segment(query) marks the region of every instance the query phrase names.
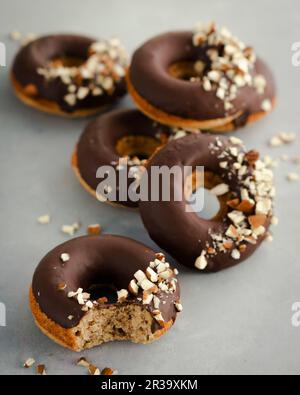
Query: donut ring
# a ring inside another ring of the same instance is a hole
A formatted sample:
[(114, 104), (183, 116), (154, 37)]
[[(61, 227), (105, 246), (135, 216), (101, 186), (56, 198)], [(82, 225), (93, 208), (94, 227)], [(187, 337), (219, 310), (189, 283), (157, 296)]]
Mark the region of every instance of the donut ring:
[(237, 264), (251, 256), (265, 238), (272, 218), (273, 200), (275, 192), (272, 181), (274, 175), (259, 158), (258, 152), (254, 151), (246, 152), (238, 138), (216, 138), (211, 135), (192, 135), (170, 143), (159, 151), (149, 162), (147, 166), (149, 179), (149, 197), (151, 193), (152, 178), (150, 170), (152, 166), (172, 168), (174, 166), (192, 166), (194, 170), (194, 177), (193, 190), (203, 185), (199, 184), (195, 166), (205, 166), (204, 186), (214, 192), (220, 199), (221, 210), (215, 217), (209, 220), (202, 219), (194, 211), (186, 212), (188, 199), (181, 201), (175, 201), (174, 190), (185, 187), (171, 180), (171, 201), (140, 201), (140, 211), (144, 224), (152, 239), (162, 248), (184, 265), (198, 269), (203, 272), (215, 272)]
[(254, 78), (259, 76), (261, 80), (255, 79), (255, 83), (267, 82), (263, 92), (258, 93), (253, 87), (247, 86), (239, 88), (235, 98), (229, 106), (234, 105), (229, 109), (225, 108), (225, 102), (216, 96), (217, 90), (209, 85), (206, 89), (203, 84), (204, 79), (198, 81), (197, 79), (191, 80), (181, 79), (193, 73), (193, 66), (200, 58), (204, 68), (208, 66), (206, 57), (207, 46), (200, 47), (193, 45), (193, 32), (188, 31), (184, 32), (170, 32), (153, 38), (137, 49), (133, 56), (131, 65), (126, 77), (128, 90), (138, 108), (148, 116), (160, 123), (185, 128), (198, 128), (203, 130), (208, 129), (222, 132), (226, 132), (255, 121), (266, 115), (275, 106), (275, 83), (271, 72), (267, 66), (261, 59), (257, 59), (253, 67), (252, 76)]
[(65, 35), (52, 35), (39, 38), (22, 48), (17, 55), (12, 66), (11, 78), (14, 90), (18, 98), (27, 105), (47, 113), (72, 118), (89, 116), (104, 110), (112, 105), (126, 93), (124, 77), (127, 64), (125, 52), (117, 40), (103, 41), (97, 42), (87, 36)]
[[(79, 351), (99, 345), (105, 342), (116, 340), (129, 340), (133, 342), (145, 344), (156, 340), (164, 334), (175, 322), (178, 311), (182, 309), (179, 299), (180, 292), (174, 272), (166, 261), (163, 254), (158, 254), (141, 244), (128, 238), (107, 235), (105, 236), (87, 236), (71, 240), (57, 247), (44, 258), (36, 269), (30, 291), (30, 304), (33, 315), (38, 326), (46, 335), (59, 344), (75, 351)], [(95, 292), (95, 285), (99, 284), (111, 287), (116, 295), (116, 299), (109, 303), (105, 294)]]
[[(171, 133), (170, 129), (164, 126), (156, 124), (137, 110), (115, 110), (98, 118), (98, 119), (88, 125), (81, 136), (73, 154), (72, 162), (72, 166), (76, 175), (83, 187), (95, 197), (98, 184), (104, 180), (96, 177), (97, 169), (103, 166), (111, 166), (119, 176), (125, 169), (124, 165), (128, 165), (126, 176), (128, 179), (129, 186), (140, 177), (147, 159), (156, 151), (156, 149), (166, 142)], [(138, 202), (131, 201), (128, 192), (125, 199), (120, 197), (119, 190), (119, 178), (117, 178), (117, 190), (113, 203), (131, 208), (138, 208)], [(112, 193), (115, 189), (115, 185), (111, 185)]]

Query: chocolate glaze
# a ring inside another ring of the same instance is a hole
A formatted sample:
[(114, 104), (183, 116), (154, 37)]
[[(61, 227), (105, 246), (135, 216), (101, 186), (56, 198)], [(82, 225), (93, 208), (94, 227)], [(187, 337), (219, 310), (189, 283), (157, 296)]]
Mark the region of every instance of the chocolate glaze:
[[(202, 120), (208, 120), (220, 118), (242, 111), (246, 116), (246, 121), (249, 115), (262, 111), (261, 106), (264, 99), (274, 100), (276, 92), (274, 78), (269, 68), (261, 59), (257, 59), (253, 73), (262, 75), (266, 78), (267, 86), (264, 95), (258, 95), (255, 89), (248, 87), (239, 89), (237, 98), (233, 101), (234, 109), (226, 112), (222, 101), (216, 97), (216, 91), (207, 92), (203, 89), (200, 83), (187, 81), (175, 78), (169, 74), (168, 69), (170, 65), (180, 61), (195, 61), (203, 58), (203, 49), (194, 46), (192, 40), (193, 33), (189, 31), (166, 33), (153, 38), (137, 49), (133, 56), (129, 72), (131, 82), (138, 94), (155, 107), (169, 114), (187, 119)], [(245, 115), (242, 119), (245, 124)]]
[[(155, 138), (160, 141), (159, 136), (171, 134), (169, 128), (156, 124), (137, 110), (117, 110), (101, 116), (87, 126), (80, 138), (77, 148), (77, 163), (80, 174), (87, 184), (95, 191), (99, 183), (104, 180), (96, 178), (97, 169), (101, 166), (111, 166), (116, 168), (115, 163), (119, 162), (120, 157), (116, 149), (117, 142), (125, 136), (143, 135)], [(137, 207), (138, 203), (130, 201), (129, 196), (126, 201), (120, 201), (119, 197), (117, 192), (117, 202), (129, 207)], [(128, 178), (128, 185), (135, 181), (132, 178)]]
[[(228, 218), (208, 220), (202, 219), (194, 212), (186, 212), (186, 201), (174, 201), (174, 189), (180, 187), (171, 180), (171, 202), (144, 201), (140, 202), (140, 210), (143, 222), (151, 237), (157, 244), (171, 255), (181, 264), (194, 268), (195, 262), (205, 248), (207, 242), (211, 243), (209, 232), (224, 234), (231, 223)], [(223, 159), (218, 159), (216, 154), (212, 154), (209, 148), (210, 143), (216, 144), (216, 137), (209, 135), (191, 135), (178, 140), (172, 141), (155, 155), (147, 166), (148, 170), (151, 166), (166, 166), (170, 168), (174, 166), (204, 166), (206, 171), (210, 171), (219, 176), (229, 185), (232, 192), (238, 192), (240, 185), (237, 179), (229, 179), (228, 174), (221, 169), (219, 164)], [(240, 263), (252, 255), (265, 238), (261, 236), (256, 245), (248, 244), (246, 252), (242, 253), (240, 261), (233, 259), (230, 254), (218, 253), (215, 257), (208, 259), (208, 265), (205, 271), (218, 271)], [(223, 144), (224, 149), (232, 145), (227, 138), (217, 137)], [(151, 192), (151, 174), (149, 170), (149, 197)], [(269, 222), (265, 227), (269, 228)]]
[[(100, 284), (110, 284), (117, 289), (127, 289), (129, 283), (134, 277), (134, 273), (139, 270), (145, 271), (151, 261), (155, 260), (155, 252), (142, 244), (124, 237), (107, 235), (103, 236), (87, 236), (74, 239), (57, 247), (45, 256), (38, 266), (33, 277), (32, 287), (34, 296), (41, 310), (49, 318), (64, 328), (75, 328), (86, 313), (81, 310), (82, 306), (78, 304), (77, 300), (68, 298), (68, 292), (83, 288), (85, 292), (91, 285)], [(176, 319), (176, 310), (173, 302), (178, 302), (180, 293), (178, 285), (177, 290), (172, 295), (160, 291), (157, 295), (166, 304), (160, 303), (160, 310), (165, 322)], [(68, 253), (71, 260), (63, 264), (60, 258), (62, 253)], [(142, 304), (135, 297), (130, 297), (126, 303)], [(67, 284), (67, 288), (62, 291), (58, 290), (58, 284)], [(144, 306), (152, 313), (154, 308), (153, 304)], [(154, 320), (154, 330), (160, 329), (159, 324)], [(107, 308), (109, 305), (99, 305), (99, 308)], [(75, 317), (70, 321), (67, 317), (71, 315)]]
[(12, 67), (13, 76), (22, 87), (26, 87), (29, 83), (35, 85), (38, 89), (38, 98), (45, 99), (57, 103), (62, 110), (70, 113), (80, 109), (99, 107), (112, 104), (117, 98), (123, 96), (126, 92), (125, 83), (123, 79), (117, 84), (113, 95), (104, 94), (100, 96), (93, 96), (89, 95), (83, 100), (78, 101), (74, 106), (70, 106), (63, 98), (68, 93), (66, 85), (59, 79), (48, 81), (42, 76), (37, 73), (38, 68), (45, 68), (51, 60), (66, 57), (82, 59), (83, 61), (87, 59), (89, 46), (97, 40), (87, 37), (76, 35), (64, 34), (41, 37), (22, 48), (17, 54)]

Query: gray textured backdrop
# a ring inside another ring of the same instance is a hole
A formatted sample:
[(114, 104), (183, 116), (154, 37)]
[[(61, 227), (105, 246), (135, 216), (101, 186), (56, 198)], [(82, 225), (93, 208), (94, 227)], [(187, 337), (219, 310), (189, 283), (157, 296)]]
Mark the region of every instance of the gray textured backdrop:
[[(66, 1), (0, 0), (0, 40), (8, 46), (8, 68), (0, 71), (0, 175), (1, 179), (0, 198), (0, 301), (7, 305), (7, 328), (0, 327), (0, 373), (27, 374), (21, 367), (22, 361), (31, 355), (46, 365), (50, 374), (84, 374), (84, 370), (73, 365), (76, 355), (57, 346), (40, 333), (33, 323), (27, 301), (27, 293), (35, 266), (48, 250), (67, 239), (59, 230), (61, 225), (80, 219), (85, 225), (99, 221), (106, 232), (131, 236), (152, 245), (137, 214), (99, 204), (84, 192), (77, 183), (70, 168), (70, 158), (73, 147), (87, 121), (64, 120), (41, 114), (23, 106), (13, 95), (8, 77), (11, 60), (19, 47), (8, 39), (9, 32), (15, 29), (25, 32), (43, 33), (65, 31), (86, 33), (97, 36), (120, 36), (130, 51), (154, 34), (171, 29), (190, 28), (198, 21), (214, 20), (229, 27), (246, 42), (254, 45), (258, 53), (268, 61), (276, 74), (279, 91), (279, 100), (276, 112), (261, 122), (238, 133), (248, 144), (274, 156), (300, 154), (299, 140), (294, 146), (271, 150), (267, 144), (268, 139), (280, 130), (299, 132), (299, 94), (300, 70), (291, 66), (291, 43), (300, 40), (299, 16), (300, 4), (298, 0), (254, 0), (250, 1), (230, 0), (187, 0), (183, 1), (157, 0), (106, 0)], [(109, 344), (84, 354), (100, 367), (111, 366), (123, 374), (264, 373), (299, 373), (300, 328), (293, 328), (291, 324), (291, 305), (300, 299), (299, 228), (299, 183), (289, 184), (285, 178), (289, 171), (300, 171), (295, 165), (283, 163), (276, 172), (278, 188), (277, 213), (280, 218), (280, 226), (275, 231), (275, 240), (273, 244), (266, 243), (249, 261), (235, 268), (215, 275), (203, 276), (181, 269), (182, 296), (184, 311), (174, 328), (158, 342), (148, 346), (125, 344)], [(49, 226), (41, 227), (36, 222), (37, 216), (49, 212), (54, 219)], [(132, 105), (129, 100), (123, 105)]]

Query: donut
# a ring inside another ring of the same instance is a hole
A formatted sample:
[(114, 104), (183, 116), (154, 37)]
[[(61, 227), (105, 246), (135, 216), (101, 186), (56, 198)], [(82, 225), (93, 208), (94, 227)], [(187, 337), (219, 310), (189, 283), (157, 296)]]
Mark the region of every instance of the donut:
[(105, 185), (106, 191), (99, 195), (98, 199), (111, 202), (125, 207), (134, 208), (138, 207), (138, 201), (131, 199), (127, 188), (124, 196), (119, 189), (119, 177), (125, 174), (129, 186), (139, 181), (148, 158), (155, 152), (157, 148), (164, 144), (171, 138), (178, 138), (186, 133), (183, 131), (171, 131), (170, 128), (155, 123), (137, 110), (132, 110), (125, 109), (121, 110), (116, 110), (103, 115), (88, 125), (81, 136), (73, 154), (72, 161), (72, 166), (78, 179), (85, 189), (97, 198), (97, 188), (100, 182), (104, 182), (107, 176), (103, 174), (101, 178), (96, 178), (97, 168), (107, 166), (111, 168), (107, 172), (113, 171), (117, 173), (117, 185), (110, 184), (109, 178)]
[(157, 253), (136, 241), (123, 237), (106, 235), (104, 236), (86, 236), (74, 239), (57, 247), (45, 256), (36, 269), (30, 290), (30, 306), (37, 325), (43, 333), (60, 345), (75, 351), (92, 348), (106, 342), (118, 340), (129, 340), (135, 343), (146, 344), (158, 339), (171, 328), (175, 321), (178, 312), (182, 311), (179, 286), (176, 276), (177, 271), (172, 269), (162, 253)]
[(161, 123), (184, 128), (195, 128), (225, 132), (238, 128), (261, 118), (271, 111), (275, 104), (276, 95), (274, 78), (269, 68), (261, 59), (257, 58), (252, 48), (248, 47), (234, 36), (225, 28), (217, 30), (215, 24), (211, 23), (207, 25), (201, 25), (194, 31), (169, 32), (152, 38), (135, 51), (126, 77), (128, 90), (139, 109), (151, 118)]
[(18, 52), (12, 66), (11, 79), (17, 97), (26, 104), (41, 111), (57, 115), (69, 117), (83, 117), (100, 112), (113, 104), (126, 93), (125, 75), (127, 66), (127, 56), (118, 39), (104, 40), (97, 41), (85, 36), (63, 34), (46, 36), (39, 38), (25, 46)]
[[(216, 272), (240, 263), (252, 255), (269, 234), (268, 230), (273, 219), (273, 202), (275, 194), (275, 189), (273, 185), (273, 173), (269, 165), (259, 158), (259, 153), (255, 150), (247, 151), (241, 140), (234, 137), (229, 138), (207, 135), (192, 135), (171, 142), (156, 153), (147, 166), (149, 185), (149, 197), (156, 186), (150, 167), (167, 168), (190, 166), (192, 171), (182, 183), (182, 177), (176, 180), (172, 177), (170, 181), (170, 201), (165, 201), (161, 198), (154, 202), (149, 198), (140, 202), (140, 211), (145, 226), (153, 240), (164, 250), (174, 257), (179, 263), (202, 272)], [(220, 209), (216, 216), (210, 219), (202, 219), (189, 205), (191, 193), (201, 187), (209, 190), (220, 200)], [(175, 199), (174, 191), (182, 190), (183, 200)], [(188, 188), (188, 176), (192, 179)]]

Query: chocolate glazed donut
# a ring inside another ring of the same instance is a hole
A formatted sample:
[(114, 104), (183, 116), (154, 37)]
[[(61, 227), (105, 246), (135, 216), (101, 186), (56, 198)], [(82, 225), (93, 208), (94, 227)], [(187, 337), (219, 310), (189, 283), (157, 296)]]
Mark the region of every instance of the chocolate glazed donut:
[[(113, 65), (118, 63), (120, 59), (111, 60), (105, 51), (111, 48), (108, 41), (97, 41), (91, 38), (77, 35), (62, 34), (42, 37), (30, 43), (21, 49), (14, 60), (11, 76), (13, 85), (17, 95), (25, 104), (46, 112), (58, 115), (73, 117), (87, 116), (98, 112), (109, 106), (126, 93), (126, 89), (123, 76), (125, 72), (119, 63), (119, 76), (111, 75), (114, 79), (113, 84), (109, 89), (103, 89), (103, 80), (99, 81), (99, 77), (103, 71), (90, 68), (89, 59), (94, 56), (95, 63), (100, 62), (100, 58), (96, 60), (95, 56), (105, 56), (106, 65), (110, 61)], [(105, 46), (101, 53), (97, 50), (101, 44)], [(110, 76), (112, 72), (105, 69), (104, 72)], [(116, 46), (115, 50), (120, 51)], [(87, 67), (83, 70), (83, 65)]]
[[(189, 31), (166, 33), (153, 38), (137, 49), (133, 56), (131, 65), (127, 75), (128, 90), (137, 105), (145, 114), (161, 123), (186, 128), (212, 129), (218, 131), (227, 131), (257, 120), (266, 114), (267, 110), (262, 110), (262, 103), (275, 103), (275, 83), (271, 72), (265, 63), (260, 59), (256, 60), (252, 74), (253, 76), (262, 75), (266, 82), (266, 86), (263, 94), (258, 94), (254, 88), (247, 85), (239, 90), (231, 109), (225, 109), (223, 101), (218, 98), (215, 90), (205, 90), (203, 85), (194, 78), (194, 82), (180, 74), (186, 72), (187, 76), (195, 71), (190, 70), (192, 64), (200, 60), (204, 65), (208, 62), (205, 52), (209, 47), (198, 47), (193, 44), (193, 32)], [(184, 72), (179, 71), (183, 67)]]
[[(72, 164), (74, 171), (82, 185), (94, 196), (96, 196), (97, 187), (105, 178), (96, 178), (97, 168), (104, 166), (110, 166), (117, 174), (117, 191), (114, 185), (108, 185), (112, 192), (116, 192), (115, 200), (112, 202), (126, 207), (137, 208), (139, 203), (130, 199), (127, 189), (125, 199), (120, 196), (119, 185), (119, 177), (125, 173), (129, 186), (138, 179), (141, 175), (147, 160), (156, 150), (160, 146), (165, 143), (171, 132), (169, 128), (155, 123), (137, 110), (116, 110), (98, 118), (97, 120), (89, 124), (81, 136), (73, 155)], [(127, 164), (127, 168), (123, 165)]]
[[(90, 236), (74, 239), (59, 246), (44, 257), (35, 272), (30, 293), (30, 305), (37, 324), (44, 333), (55, 341), (64, 346), (77, 351), (95, 346), (113, 340), (129, 340), (139, 343), (147, 343), (157, 339), (172, 326), (181, 307), (179, 300), (179, 286), (174, 272), (166, 261), (163, 254), (157, 254), (146, 246), (127, 238), (107, 235), (105, 236)], [(106, 294), (109, 286), (115, 294), (117, 299), (109, 302)]]
[[(212, 272), (221, 270), (237, 264), (251, 256), (265, 238), (269, 227), (272, 215), (272, 202), (274, 195), (273, 174), (259, 158), (259, 154), (255, 151), (246, 152), (241, 145), (241, 140), (234, 138), (228, 139), (215, 137), (207, 135), (192, 135), (170, 143), (159, 151), (147, 165), (149, 180), (149, 196), (151, 196), (151, 185), (157, 185), (152, 181), (151, 170), (152, 166), (172, 168), (174, 166), (184, 167), (189, 166), (196, 170), (195, 166), (205, 166), (204, 186), (219, 197), (221, 206), (219, 213), (210, 220), (201, 219), (195, 211), (186, 212), (189, 196), (181, 201), (175, 201), (174, 194), (175, 189), (184, 188), (184, 183), (180, 184), (171, 179), (171, 201), (141, 201), (140, 206), (140, 211), (145, 226), (153, 240), (182, 264), (206, 272)], [(200, 185), (195, 180), (192, 190), (196, 190)]]

